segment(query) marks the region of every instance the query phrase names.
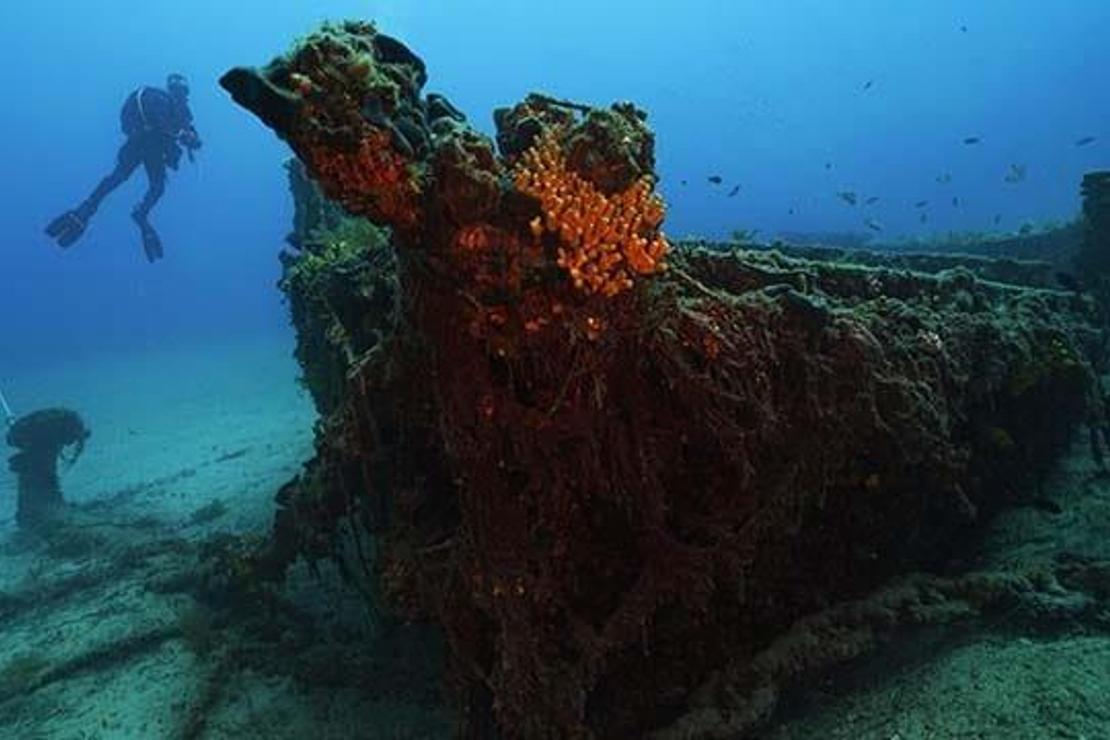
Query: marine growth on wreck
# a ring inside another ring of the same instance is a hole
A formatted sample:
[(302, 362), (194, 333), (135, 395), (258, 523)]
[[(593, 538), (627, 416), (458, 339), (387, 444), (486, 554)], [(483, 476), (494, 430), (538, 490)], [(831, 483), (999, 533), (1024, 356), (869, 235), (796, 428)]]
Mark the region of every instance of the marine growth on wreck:
[[(367, 22), (327, 24), (264, 67), (235, 67), (220, 80), (233, 98), (289, 144), (298, 161), (289, 166), (298, 215), (283, 285), (290, 299), (304, 379), (321, 413), (314, 460), (281, 491), (272, 537), (252, 555), (252, 573), (278, 579), (295, 558), (334, 559), (394, 614), (439, 625), (449, 647), (449, 677), (464, 736), (545, 737), (723, 737), (758, 726), (788, 678), (831, 660), (820, 648), (767, 658), (785, 627), (832, 604), (860, 598), (897, 575), (946, 566), (942, 554), (976, 534), (1044, 474), (1082, 421), (1099, 447), (1104, 411), (1091, 363), (1101, 343), (1094, 300), (1029, 280), (1030, 271), (979, 258), (864, 264), (783, 250), (710, 249), (664, 236), (665, 206), (655, 190), (654, 138), (647, 113), (628, 101), (598, 108), (537, 93), (495, 112), (496, 138), (484, 136), (443, 95), (423, 92), (429, 74), (417, 53)], [(987, 607), (1003, 585), (975, 579), (944, 591)]]

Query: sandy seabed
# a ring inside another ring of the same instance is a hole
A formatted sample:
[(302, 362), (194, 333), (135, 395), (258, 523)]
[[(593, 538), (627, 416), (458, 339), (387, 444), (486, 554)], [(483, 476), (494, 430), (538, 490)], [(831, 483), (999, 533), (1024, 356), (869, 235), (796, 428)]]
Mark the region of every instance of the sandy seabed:
[[(79, 542), (51, 543), (20, 533), (14, 524), (15, 480), (6, 470), (0, 471), (0, 739), (437, 737), (448, 733), (442, 714), (404, 696), (386, 696), (354, 681), (348, 686), (297, 680), (296, 672), (262, 671), (221, 658), (219, 629), (204, 638), (214, 645), (198, 652), (195, 636), (186, 635), (196, 606), (189, 595), (158, 587), (159, 578), (190, 565), (174, 561), (174, 542), (198, 543), (222, 532), (264, 536), (271, 524), (274, 494), (311, 455), (315, 413), (308, 394), (299, 386), (288, 337), (214, 347), (159, 349), (24, 370), (5, 378), (5, 391), (17, 414), (53, 405), (76, 409), (92, 432), (83, 455), (61, 475), (65, 496), (90, 536)], [(293, 574), (292, 585), (308, 602), (351, 604), (337, 580)], [(273, 647), (277, 663), (286, 647), (279, 642)], [(204, 509), (223, 512), (211, 518), (197, 514)], [(196, 558), (182, 549), (179, 559)], [(303, 638), (295, 649), (305, 653)]]
[[(8, 378), (6, 390), (16, 414), (48, 406), (65, 406), (78, 412), (93, 433), (79, 462), (62, 474), (66, 500), (77, 503), (106, 499), (130, 488), (147, 487), (161, 479), (177, 477), (173, 487), (145, 496), (148, 515), (179, 516), (212, 499), (221, 498), (234, 507), (237, 528), (265, 527), (274, 487), (290, 477), (311, 453), (313, 410), (308, 394), (296, 383), (297, 368), (284, 341), (274, 340), (218, 347), (165, 349), (93, 358), (80, 363), (21, 370), (23, 374)], [(15, 503), (13, 476), (0, 476), (0, 526), (10, 527)]]

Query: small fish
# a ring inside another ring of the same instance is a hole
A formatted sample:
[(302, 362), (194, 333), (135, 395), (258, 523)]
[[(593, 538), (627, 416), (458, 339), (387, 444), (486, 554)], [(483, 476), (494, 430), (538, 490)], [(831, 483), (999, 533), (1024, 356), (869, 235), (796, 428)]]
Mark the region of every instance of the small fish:
[(730, 198), (736, 196), (740, 190), (740, 185), (735, 185), (729, 192), (726, 196)]
[(880, 200), (879, 196), (871, 196), (866, 199), (865, 204), (868, 205), (872, 205)]
[(718, 175), (712, 175), (707, 178), (707, 181), (715, 185), (719, 185), (723, 182), (723, 178)]
[(921, 200), (914, 203), (914, 207), (917, 208), (922, 208), (928, 205), (929, 201), (927, 200)]
[(683, 179), (679, 182), (682, 186), (686, 186), (688, 183), (689, 182), (685, 179)]
[(864, 224), (870, 229), (877, 232), (882, 231), (883, 229), (882, 225), (874, 219), (865, 219)]
[(869, 80), (863, 85), (862, 89), (865, 91), (869, 90), (872, 86), (873, 84), (873, 80)]
[(971, 136), (963, 139), (963, 144), (968, 145), (974, 145), (980, 143), (981, 140), (980, 137), (975, 136)]
[(788, 209), (788, 214), (791, 215), (795, 215), (795, 209), (792, 207)]
[(825, 170), (831, 170), (832, 166), (832, 162), (826, 162), (824, 165)]
[(1000, 223), (1002, 216), (1001, 214), (995, 214), (993, 218), (993, 223), (994, 225), (998, 225)]
[(1026, 175), (1026, 169), (1025, 165), (1019, 164), (1011, 164), (1008, 172), (1004, 177), (1005, 182), (1013, 184), (1023, 181)]
[(951, 202), (953, 207), (958, 207), (959, 203), (959, 199), (957, 196), (953, 196)]
[(951, 177), (950, 173), (945, 172), (935, 178), (935, 181), (940, 184), (946, 184), (951, 182)]
[(963, 33), (967, 33), (968, 29), (966, 25), (961, 25), (960, 27), (960, 31)]
[(1084, 136), (1074, 142), (1074, 145), (1078, 147), (1086, 146), (1096, 141), (1096, 137), (1092, 136)]
[(852, 191), (844, 191), (836, 193), (838, 197), (845, 202), (853, 206), (857, 205), (858, 197), (856, 193)]

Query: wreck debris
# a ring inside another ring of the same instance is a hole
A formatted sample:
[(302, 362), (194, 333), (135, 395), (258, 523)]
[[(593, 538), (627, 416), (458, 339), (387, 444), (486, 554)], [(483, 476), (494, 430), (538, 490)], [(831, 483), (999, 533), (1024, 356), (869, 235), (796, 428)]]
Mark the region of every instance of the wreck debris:
[[(661, 235), (662, 204), (654, 198), (654, 140), (643, 112), (624, 102), (599, 110), (537, 94), (496, 113), (496, 145), (421, 91), (427, 72), (415, 54), (366, 23), (328, 24), (264, 69), (234, 69), (221, 80), (234, 97), (289, 142), (322, 192), (352, 214), (391, 230), (393, 261), (382, 260), (376, 235), (363, 253), (316, 251), (318, 277), (355, 276), (337, 295), (357, 294), (372, 280), (396, 287), (394, 309), (382, 318), (372, 347), (350, 343), (349, 322), (324, 301), (308, 300), (298, 328), (329, 337), (339, 360), (319, 365), (329, 388), (314, 461), (281, 491), (272, 539), (258, 555), (259, 572), (278, 577), (291, 558), (331, 558), (375, 581), (380, 598), (404, 617), (437, 621), (450, 644), (450, 680), (472, 731), (492, 719), (507, 736), (637, 737), (676, 720), (713, 673), (766, 647), (784, 625), (940, 558), (1040, 477), (1079, 422), (1100, 411), (1086, 351), (1097, 342), (1088, 303), (1067, 292), (991, 283), (960, 267), (932, 273), (827, 263), (775, 254), (677, 249)], [(342, 242), (334, 228), (321, 234), (321, 244)], [(562, 180), (539, 188), (535, 174)], [(308, 283), (285, 282), (294, 295)]]
[(68, 449), (68, 464), (75, 462), (81, 454), (90, 433), (77, 413), (66, 408), (50, 408), (33, 412), (19, 418), (8, 428), (6, 444), (19, 450), (9, 458), (9, 468), (16, 474), (18, 482), (18, 502), (16, 520), (21, 528), (36, 528), (47, 524), (65, 506), (56, 465)]

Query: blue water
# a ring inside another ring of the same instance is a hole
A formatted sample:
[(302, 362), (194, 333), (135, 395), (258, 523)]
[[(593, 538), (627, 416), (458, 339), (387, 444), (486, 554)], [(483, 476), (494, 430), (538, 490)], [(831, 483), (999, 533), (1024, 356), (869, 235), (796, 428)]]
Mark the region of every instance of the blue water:
[[(657, 151), (671, 234), (721, 236), (743, 227), (770, 236), (780, 230), (862, 230), (864, 214), (882, 224), (887, 236), (989, 228), (1015, 228), (1025, 220), (1068, 219), (1077, 209), (1077, 181), (1083, 170), (1110, 164), (1110, 97), (1097, 79), (1110, 65), (1110, 4), (1087, 0), (986, 2), (849, 0), (617, 2), (332, 2), (6, 2), (0, 12), (9, 77), (0, 148), (6, 182), (0, 202), (2, 237), (0, 362), (11, 363), (225, 337), (284, 332), (285, 323), (274, 282), (290, 209), (280, 166), (287, 149), (217, 88), (216, 78), (232, 64), (263, 63), (323, 18), (372, 17), (426, 58), (431, 89), (446, 92), (482, 130), (490, 131), (490, 111), (536, 89), (594, 104), (629, 98), (648, 110), (658, 136)], [(191, 77), (193, 114), (206, 145), (196, 166), (182, 165), (153, 217), (166, 243), (167, 259), (153, 267), (145, 263), (128, 213), (143, 191), (142, 172), (107, 201), (81, 243), (63, 255), (40, 232), (49, 218), (80, 201), (111, 165), (119, 141), (118, 110), (126, 94), (140, 84), (157, 85), (174, 69)], [(834, 196), (845, 189), (881, 199), (865, 213)], [(1003, 182), (1014, 163), (1028, 167), (1024, 183)], [(930, 200), (930, 222), (921, 225), (912, 202)], [(1087, 147), (1074, 146), (1085, 135), (1099, 138)]]

